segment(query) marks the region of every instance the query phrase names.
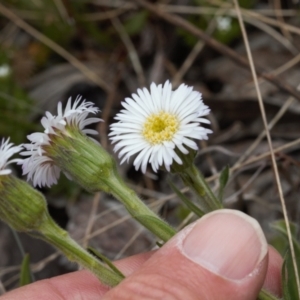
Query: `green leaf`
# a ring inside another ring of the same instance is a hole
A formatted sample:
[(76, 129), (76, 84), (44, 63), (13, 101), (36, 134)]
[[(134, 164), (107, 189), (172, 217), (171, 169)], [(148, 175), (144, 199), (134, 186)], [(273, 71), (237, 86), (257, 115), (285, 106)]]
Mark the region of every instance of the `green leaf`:
[(100, 260), (106, 263), (110, 268), (113, 271), (118, 275), (124, 278), (125, 278), (125, 276), (110, 260), (101, 253), (92, 247), (89, 246), (87, 249), (89, 252), (95, 256)]
[(287, 269), (286, 262), (286, 257), (285, 255), (284, 259), (281, 272), (282, 276), (282, 285), (283, 299), (285, 299), (289, 300), (288, 287), (287, 276), (286, 267)]
[(258, 299), (259, 300), (279, 300), (281, 299), (277, 297), (264, 289), (262, 289), (259, 294)]
[(205, 213), (190, 200), (178, 189), (177, 188), (169, 179), (168, 182), (172, 189), (177, 195), (191, 211), (195, 213), (197, 216), (202, 217)]
[(222, 171), (220, 175), (219, 182), (220, 185), (218, 193), (218, 199), (219, 199), (221, 203), (223, 199), (224, 190), (228, 181), (229, 177), (229, 168), (227, 165)]
[[(283, 242), (281, 239), (281, 243), (285, 243), (286, 246), (284, 250), (284, 254), (286, 252), (289, 246), (288, 236), (287, 234), (286, 225), (284, 220), (279, 220), (270, 224), (270, 226), (280, 234), (283, 239)], [(296, 247), (300, 249), (300, 245), (296, 238), (297, 237), (298, 227), (295, 223), (291, 223), (291, 221), (289, 224), (291, 232), (293, 244), (294, 244), (294, 248)]]
[[(299, 299), (298, 288), (296, 279), (294, 265), (293, 260), (289, 246), (284, 258), (284, 262), (282, 270), (282, 274), (283, 294), (285, 300), (290, 300)], [(290, 227), (292, 236), (292, 242), (294, 247), (296, 264), (299, 275), (300, 273), (300, 245), (296, 238), (297, 232), (297, 228), (296, 224), (290, 223)], [(280, 220), (275, 222), (271, 224), (271, 227), (284, 236), (287, 241), (288, 239), (286, 225), (284, 220)]]
[[(298, 289), (296, 280), (295, 275), (295, 271), (292, 257), (290, 249), (289, 249), (286, 254), (284, 260), (283, 269), (282, 269), (283, 291), (284, 299), (286, 300), (290, 300), (299, 299)], [(297, 263), (298, 274), (300, 274), (300, 252), (299, 247), (295, 247), (296, 265)]]
[[(272, 223), (271, 224), (270, 226), (278, 232), (282, 234), (287, 238), (287, 236), (286, 225), (285, 220), (281, 219), (283, 220), (279, 220)], [(289, 222), (291, 233), (293, 238), (296, 238), (298, 230), (297, 224)]]
[(146, 23), (148, 16), (148, 12), (145, 10), (141, 10), (143, 11), (140, 11), (135, 14), (124, 23), (124, 25), (126, 32), (130, 35), (134, 35), (140, 33), (144, 27)]
[(20, 281), (19, 285), (22, 286), (26, 285), (32, 282), (31, 277), (30, 263), (30, 259), (29, 254), (26, 254), (23, 259), (21, 267), (20, 277)]

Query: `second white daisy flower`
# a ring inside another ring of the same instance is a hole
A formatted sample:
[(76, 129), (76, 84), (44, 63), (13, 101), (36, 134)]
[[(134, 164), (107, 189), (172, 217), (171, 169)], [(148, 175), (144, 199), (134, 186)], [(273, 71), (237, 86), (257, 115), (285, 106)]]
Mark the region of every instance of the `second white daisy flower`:
[[(44, 128), (44, 132), (37, 132), (26, 136), (30, 142), (23, 145), (26, 150), (20, 154), (28, 157), (21, 161), (23, 171), (23, 175), (27, 175), (27, 179), (32, 181), (34, 186), (50, 186), (57, 183), (62, 169), (66, 175), (70, 177), (64, 160), (61, 157), (61, 155), (57, 155), (57, 151), (64, 153), (69, 152), (67, 144), (72, 145), (71, 141), (79, 140), (74, 135), (78, 133), (84, 136), (87, 134), (97, 134), (98, 132), (94, 130), (85, 128), (87, 125), (103, 121), (99, 118), (91, 118), (87, 116), (90, 114), (97, 114), (100, 110), (91, 102), (82, 101), (79, 95), (72, 105), (70, 97), (68, 101), (65, 110), (63, 111), (61, 102), (58, 102), (57, 115), (53, 115), (48, 111), (42, 119), (41, 123)], [(84, 141), (83, 144), (88, 143)]]
[(155, 173), (163, 164), (169, 172), (173, 161), (182, 164), (182, 160), (176, 152), (179, 151), (184, 154), (188, 154), (190, 149), (197, 150), (198, 147), (194, 139), (202, 140), (206, 140), (211, 130), (201, 126), (202, 123), (208, 124), (211, 122), (205, 118), (211, 110), (203, 103), (201, 94), (184, 84), (180, 85), (177, 90), (172, 91), (171, 82), (167, 81), (164, 86), (152, 83), (149, 92), (147, 88), (138, 89), (137, 94), (132, 94), (132, 98), (126, 98), (122, 105), (124, 108), (115, 118), (118, 122), (111, 125), (111, 129), (110, 138), (115, 145), (114, 151), (119, 151), (119, 157), (123, 158), (121, 163), (127, 160), (133, 155), (138, 154), (134, 161), (134, 165), (136, 170), (140, 168), (145, 174), (148, 161), (151, 165)]

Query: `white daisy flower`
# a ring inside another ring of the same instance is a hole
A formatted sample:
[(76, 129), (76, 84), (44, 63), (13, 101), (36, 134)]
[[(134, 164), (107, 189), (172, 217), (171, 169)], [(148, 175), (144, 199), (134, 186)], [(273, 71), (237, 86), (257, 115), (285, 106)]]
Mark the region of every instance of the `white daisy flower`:
[(12, 172), (10, 169), (6, 169), (7, 166), (12, 163), (21, 161), (21, 159), (14, 159), (8, 160), (11, 158), (10, 157), (19, 152), (22, 150), (22, 146), (13, 146), (13, 143), (9, 143), (9, 137), (7, 140), (3, 139), (2, 140), (0, 147), (0, 176), (3, 175), (7, 175), (11, 173)]
[(138, 89), (137, 94), (132, 94), (132, 98), (126, 98), (122, 105), (124, 108), (115, 118), (118, 122), (111, 125), (111, 129), (110, 138), (115, 145), (114, 151), (119, 151), (119, 157), (122, 158), (121, 164), (133, 155), (138, 154), (134, 161), (134, 165), (137, 171), (141, 166), (142, 173), (146, 172), (147, 163), (149, 162), (155, 173), (163, 164), (169, 172), (174, 159), (178, 164), (182, 164), (182, 160), (177, 153), (177, 150), (184, 154), (189, 153), (189, 148), (196, 150), (199, 148), (193, 139), (204, 140), (208, 139), (208, 134), (213, 132), (211, 130), (201, 126), (202, 122), (209, 125), (210, 121), (203, 117), (209, 115), (210, 109), (203, 103), (201, 93), (194, 91), (192, 87), (182, 84), (174, 92), (170, 83), (168, 80), (163, 86), (152, 83), (150, 87), (150, 93), (147, 88)]
[[(78, 96), (72, 106), (70, 97), (68, 101), (65, 110), (63, 111), (61, 102), (58, 103), (57, 115), (53, 115), (49, 112), (46, 112), (45, 116), (41, 119), (41, 123), (44, 128), (44, 133), (34, 133), (27, 136), (28, 140), (32, 143), (25, 144), (23, 145), (26, 150), (20, 153), (20, 154), (28, 157), (21, 162), (23, 169), (23, 175), (27, 175), (27, 179), (32, 181), (34, 186), (49, 186), (56, 184), (61, 172), (61, 168), (56, 163), (51, 155), (51, 148), (56, 142), (54, 141), (57, 136), (71, 137), (74, 131), (80, 132), (84, 134), (97, 134), (97, 130), (86, 129), (85, 127), (90, 124), (102, 121), (100, 118), (86, 118), (90, 113), (95, 114), (99, 112), (99, 109), (91, 102), (81, 101), (81, 97)], [(67, 172), (64, 173), (68, 176)]]

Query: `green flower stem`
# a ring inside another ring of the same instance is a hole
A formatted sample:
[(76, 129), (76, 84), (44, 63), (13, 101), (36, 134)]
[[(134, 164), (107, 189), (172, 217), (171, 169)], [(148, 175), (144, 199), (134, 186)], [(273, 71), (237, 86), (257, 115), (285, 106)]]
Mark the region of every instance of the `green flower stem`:
[(73, 261), (79, 264), (94, 273), (102, 283), (111, 287), (116, 286), (124, 278), (105, 266), (95, 257), (90, 254), (86, 251), (71, 238), (68, 233), (57, 225), (48, 214), (43, 223), (37, 231), (43, 235), (39, 237), (57, 248), (71, 261)]
[(278, 300), (281, 299), (277, 297), (264, 289), (262, 289), (259, 294), (257, 299), (260, 300)]
[(167, 241), (176, 234), (176, 231), (168, 224), (164, 221), (156, 214), (145, 204), (142, 201), (136, 194), (135, 192), (126, 185), (117, 172), (112, 172), (106, 180), (102, 178), (102, 179), (109, 188), (112, 195), (122, 202), (127, 210), (131, 215), (134, 218), (138, 221), (148, 229), (154, 234), (161, 239), (166, 242)]
[(193, 163), (190, 167), (186, 168), (181, 172), (179, 174), (186, 185), (187, 185), (196, 192), (197, 196), (198, 195), (201, 202), (202, 209), (206, 212), (213, 211), (213, 210), (222, 209), (223, 207), (221, 203), (217, 198), (212, 191), (210, 187), (207, 183), (204, 177), (195, 166)]
[(139, 199), (133, 190), (128, 188), (117, 172), (116, 163), (109, 153), (102, 148), (101, 146), (79, 132), (75, 130), (70, 129), (66, 135), (53, 135), (51, 138), (52, 143), (45, 148), (48, 154), (64, 172), (70, 175), (74, 181), (78, 183), (87, 190), (91, 192), (103, 191), (111, 194), (123, 203), (130, 214), (153, 233), (164, 241), (168, 240), (177, 232), (162, 220)]

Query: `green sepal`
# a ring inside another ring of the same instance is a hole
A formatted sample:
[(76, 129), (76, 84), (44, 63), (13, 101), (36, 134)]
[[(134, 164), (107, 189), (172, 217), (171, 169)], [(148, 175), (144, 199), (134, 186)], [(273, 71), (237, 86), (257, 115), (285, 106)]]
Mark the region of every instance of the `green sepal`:
[(29, 254), (26, 254), (23, 258), (21, 266), (20, 275), (20, 281), (19, 285), (20, 287), (31, 283), (32, 282), (31, 277), (30, 262), (30, 258)]
[(44, 148), (50, 158), (67, 174), (76, 182), (89, 192), (94, 193), (100, 190), (109, 193), (111, 192), (109, 188), (104, 181), (111, 176), (111, 175), (116, 169), (116, 163), (112, 157), (100, 144), (76, 130), (68, 130), (68, 135), (59, 133), (51, 135), (51, 143), (45, 146)]
[(152, 233), (166, 242), (167, 241), (173, 236), (176, 234), (176, 231), (166, 223), (163, 221), (153, 216), (149, 215), (137, 215), (133, 217), (143, 225), (151, 231)]
[(224, 190), (228, 181), (229, 177), (229, 168), (227, 165), (222, 171), (219, 178), (219, 185), (218, 198), (222, 203), (223, 198)]
[(93, 247), (89, 246), (87, 249), (92, 255), (96, 256), (99, 260), (103, 262), (113, 271), (118, 275), (124, 278), (125, 278), (125, 276), (110, 260), (105, 256)]
[(176, 148), (175, 151), (176, 153), (180, 158), (182, 162), (182, 164), (179, 164), (175, 161), (174, 160), (171, 166), (171, 173), (175, 174), (179, 174), (185, 172), (186, 169), (191, 167), (192, 166), (196, 156), (197, 152), (196, 150), (190, 149), (189, 148), (189, 152), (186, 154), (183, 153)]
[(205, 213), (190, 200), (178, 189), (177, 188), (169, 179), (168, 182), (172, 189), (177, 195), (191, 211), (195, 213), (197, 216), (202, 217)]

